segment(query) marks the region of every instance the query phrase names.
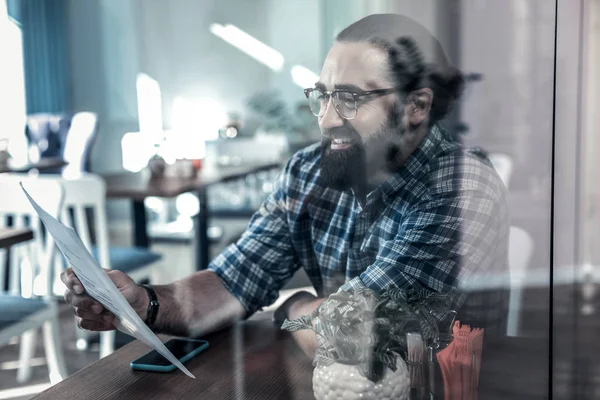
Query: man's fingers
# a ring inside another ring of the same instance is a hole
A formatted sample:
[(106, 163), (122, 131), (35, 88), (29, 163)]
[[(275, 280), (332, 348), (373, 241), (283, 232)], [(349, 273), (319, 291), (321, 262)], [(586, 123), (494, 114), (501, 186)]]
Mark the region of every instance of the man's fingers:
[(69, 273), (71, 269), (72, 268), (67, 268), (67, 269), (63, 271), (60, 275), (60, 278), (63, 283), (63, 284), (67, 285), (67, 281)]
[(130, 282), (130, 278), (125, 274), (120, 271), (116, 270), (107, 270), (107, 272), (106, 272), (108, 276), (113, 282), (117, 288), (121, 288), (127, 285), (128, 282)]
[(61, 273), (60, 277), (62, 282), (71, 290), (78, 294), (82, 294), (84, 290), (83, 286), (80, 281), (74, 273), (72, 268), (68, 268)]
[(87, 310), (79, 308), (76, 308), (74, 312), (76, 316), (81, 318), (84, 320), (99, 321), (97, 322), (112, 323), (114, 320), (114, 315), (106, 310), (100, 314), (96, 314)]
[(89, 296), (84, 294), (83, 295), (79, 295), (68, 289), (64, 293), (64, 298), (66, 302), (74, 307), (84, 309), (84, 310), (93, 312), (95, 314), (100, 314), (104, 309), (102, 305), (98, 302), (93, 299)]
[(80, 318), (81, 317), (76, 317), (76, 321), (78, 328), (93, 331), (105, 331), (114, 330), (115, 328), (113, 324), (104, 322), (88, 320)]

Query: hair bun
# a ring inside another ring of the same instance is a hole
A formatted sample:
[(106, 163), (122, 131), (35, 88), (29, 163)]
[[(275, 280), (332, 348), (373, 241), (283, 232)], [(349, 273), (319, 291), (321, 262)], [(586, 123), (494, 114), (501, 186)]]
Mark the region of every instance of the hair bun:
[(442, 69), (437, 66), (433, 66), (430, 70), (429, 76), (430, 80), (436, 84), (442, 90), (445, 97), (455, 100), (459, 98), (462, 94), (464, 89), (465, 80), (462, 73), (457, 68), (450, 66), (448, 66)]
[(414, 90), (418, 86), (422, 79), (425, 69), (425, 65), (423, 56), (417, 44), (413, 38), (408, 36), (403, 36), (396, 40), (396, 46), (391, 46), (388, 52), (392, 66), (392, 70), (396, 77), (402, 89), (407, 92)]

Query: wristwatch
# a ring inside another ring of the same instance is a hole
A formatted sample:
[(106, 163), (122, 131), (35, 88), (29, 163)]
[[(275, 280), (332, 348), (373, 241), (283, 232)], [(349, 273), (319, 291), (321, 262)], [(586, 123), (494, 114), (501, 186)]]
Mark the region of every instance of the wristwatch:
[(150, 327), (155, 323), (157, 315), (159, 308), (159, 304), (157, 296), (155, 290), (149, 285), (141, 284), (143, 285), (139, 285), (144, 288), (147, 292), (150, 300), (148, 306), (146, 319), (145, 323)]

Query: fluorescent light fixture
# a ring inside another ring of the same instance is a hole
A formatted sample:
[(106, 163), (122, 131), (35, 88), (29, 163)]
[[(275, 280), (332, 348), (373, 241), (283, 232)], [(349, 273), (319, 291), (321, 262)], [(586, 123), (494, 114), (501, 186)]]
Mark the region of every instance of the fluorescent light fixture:
[(284, 58), (281, 53), (265, 44), (242, 30), (231, 24), (223, 25), (214, 23), (209, 28), (210, 32), (267, 66), (274, 71), (281, 71), (284, 64)]
[(147, 74), (141, 73), (137, 75), (136, 85), (137, 95), (138, 110), (139, 128), (140, 132), (146, 135), (152, 135), (154, 140), (159, 141), (162, 137), (163, 122), (162, 115), (161, 88), (158, 82)]
[(291, 70), (291, 75), (294, 83), (302, 88), (307, 88), (314, 87), (315, 83), (319, 81), (319, 76), (304, 66), (296, 65)]

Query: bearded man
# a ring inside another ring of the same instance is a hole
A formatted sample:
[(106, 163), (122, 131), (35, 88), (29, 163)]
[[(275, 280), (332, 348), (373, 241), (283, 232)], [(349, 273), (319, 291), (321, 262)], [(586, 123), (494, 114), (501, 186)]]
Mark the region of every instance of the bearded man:
[[(440, 123), (462, 92), (463, 76), (449, 65), (441, 45), (425, 28), (408, 18), (396, 14), (371, 15), (345, 28), (337, 37), (326, 58), (318, 82), (304, 92), (322, 131), (322, 142), (297, 152), (287, 163), (274, 190), (253, 217), (243, 236), (214, 259), (208, 269), (168, 285), (141, 287), (120, 271), (107, 272), (137, 313), (155, 332), (195, 337), (222, 328), (247, 317), (278, 299), (279, 291), (300, 267), (305, 270), (318, 296), (303, 291), (291, 297), (274, 313), (279, 321), (311, 313), (333, 292), (365, 286), (379, 292), (395, 287), (419, 294), (424, 290), (453, 295), (453, 307), (464, 318), (479, 316), (474, 325), (486, 327), (486, 334), (505, 331), (506, 296), (502, 295), (488, 302), (477, 298), (471, 302), (479, 312), (469, 311), (467, 295), (461, 288), (463, 284), (490, 273), (507, 271), (508, 218), (504, 185), (482, 152), (465, 149), (445, 132)], [(64, 297), (74, 308), (81, 328), (98, 331), (114, 329), (113, 316), (87, 294), (70, 268), (61, 276), (68, 289)], [(312, 330), (293, 333), (304, 350), (310, 354), (317, 344)]]

